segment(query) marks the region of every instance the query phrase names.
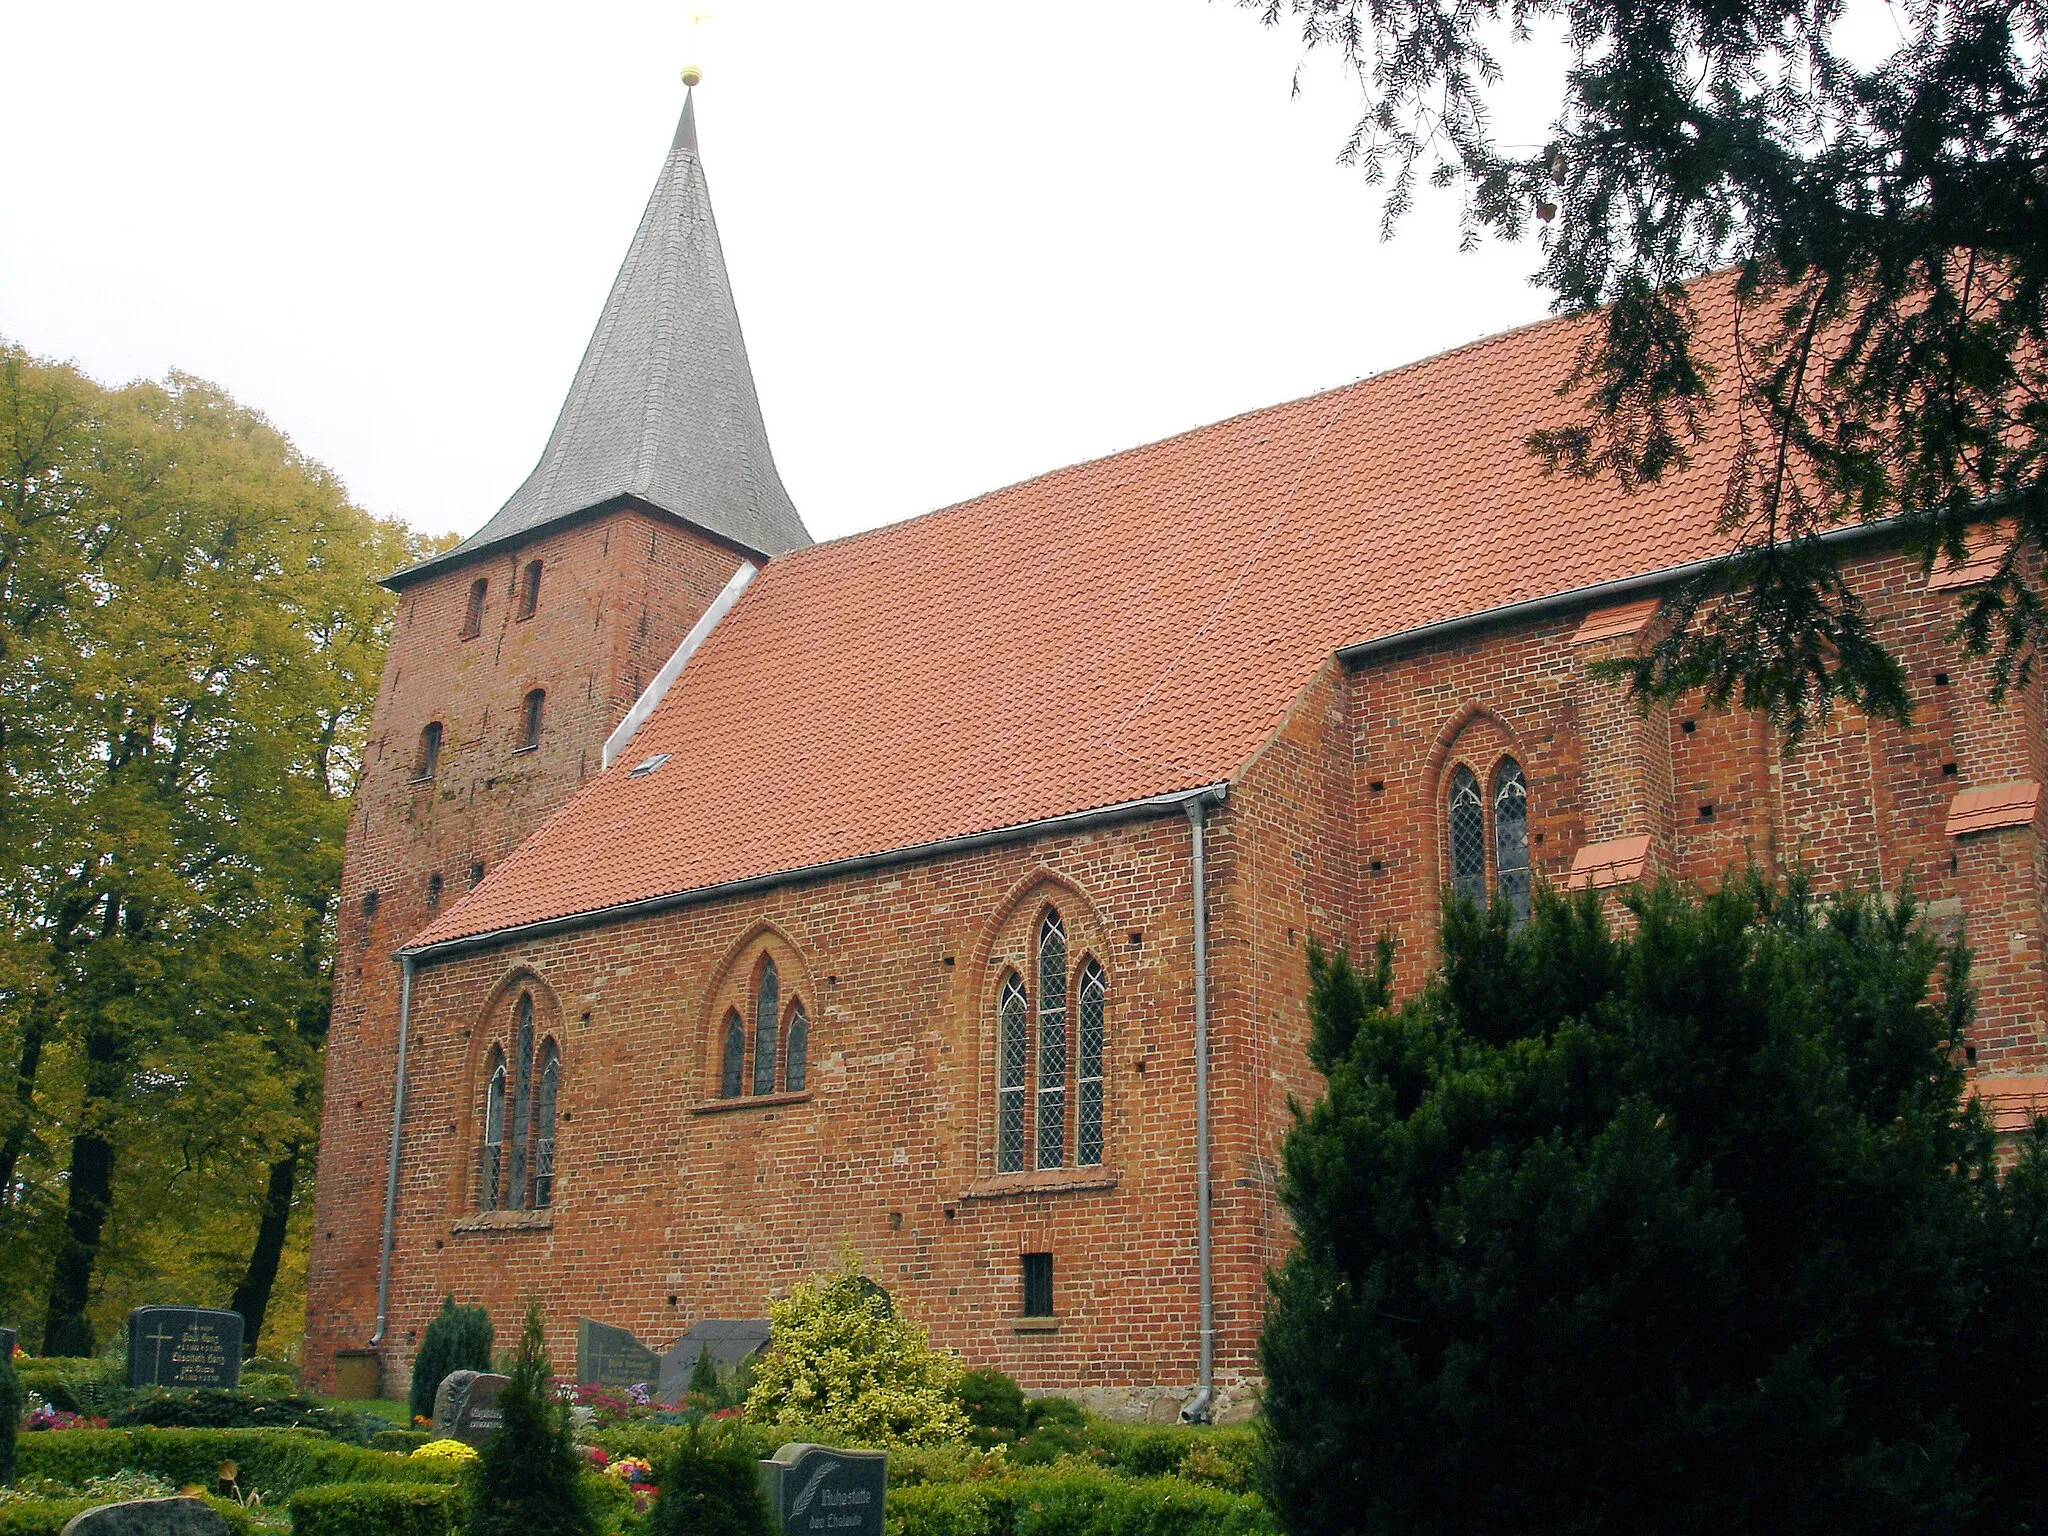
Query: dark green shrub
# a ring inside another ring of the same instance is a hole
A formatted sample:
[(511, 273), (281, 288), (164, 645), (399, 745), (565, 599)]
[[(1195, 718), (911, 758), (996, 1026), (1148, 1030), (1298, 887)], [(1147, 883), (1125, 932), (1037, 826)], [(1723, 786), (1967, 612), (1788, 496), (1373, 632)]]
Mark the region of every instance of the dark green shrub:
[(212, 1486), (220, 1462), (235, 1461), (241, 1488), (260, 1491), (272, 1503), (310, 1485), (346, 1482), (448, 1482), (458, 1476), (443, 1464), (414, 1461), (339, 1443), (319, 1433), (283, 1430), (143, 1428), (123, 1430), (71, 1430), (23, 1435), (18, 1446), (18, 1478), (49, 1478), (74, 1487), (88, 1479), (132, 1469), (161, 1476), (176, 1485)]
[(493, 1326), (484, 1307), (458, 1307), (450, 1294), (439, 1313), (429, 1322), (414, 1360), (409, 1403), (413, 1418), (431, 1418), (438, 1386), (449, 1373), (459, 1370), (489, 1371), (492, 1367)]
[(1084, 1411), (1070, 1399), (1043, 1396), (1026, 1404), (1027, 1432), (1017, 1444), (1012, 1457), (1019, 1465), (1044, 1467), (1064, 1456), (1085, 1455), (1090, 1451), (1089, 1422)]
[(597, 1536), (597, 1523), (580, 1482), (585, 1462), (573, 1446), (566, 1403), (554, 1394), (539, 1302), (529, 1302), (516, 1357), (497, 1401), (502, 1426), (486, 1441), (474, 1473), (467, 1528), (470, 1536)]
[(376, 1432), (369, 1437), (369, 1447), (374, 1450), (388, 1452), (408, 1453), (434, 1438), (432, 1431), (415, 1429), (384, 1429)]
[(771, 1515), (760, 1491), (757, 1449), (742, 1435), (731, 1433), (717, 1424), (700, 1424), (686, 1427), (675, 1440), (664, 1460), (655, 1466), (655, 1483), (661, 1492), (647, 1520), (648, 1536), (771, 1536)]
[(108, 1428), (159, 1427), (203, 1428), (312, 1429), (351, 1443), (361, 1438), (358, 1415), (326, 1407), (312, 1399), (296, 1395), (264, 1396), (239, 1390), (197, 1389), (172, 1392), (160, 1390), (137, 1394), (108, 1418)]
[(26, 1394), (18, 1378), (11, 1358), (0, 1358), (0, 1486), (12, 1482), (15, 1475), (17, 1434), (25, 1406)]
[(979, 1369), (966, 1372), (954, 1391), (971, 1425), (970, 1437), (976, 1444), (986, 1446), (1018, 1440), (1029, 1428), (1027, 1408), (1021, 1389), (1013, 1378), (998, 1370)]
[(1084, 1410), (1073, 1400), (1055, 1396), (1044, 1396), (1030, 1400), (1025, 1409), (1027, 1429), (1033, 1431), (1050, 1426), (1079, 1430), (1087, 1428), (1089, 1421)]
[(1259, 1452), (1257, 1432), (1249, 1426), (1223, 1428), (1115, 1423), (1096, 1419), (1088, 1421), (1087, 1454), (1094, 1460), (1125, 1477), (1141, 1478), (1171, 1475), (1240, 1493), (1253, 1487)]
[(367, 1483), (347, 1483), (308, 1487), (292, 1495), (289, 1505), (293, 1536), (450, 1536), (460, 1528), (464, 1512), (464, 1490), (458, 1485)]
[(935, 1483), (901, 1487), (890, 1485), (886, 1498), (887, 1529), (895, 1536), (1008, 1536), (1015, 1527), (1006, 1483), (939, 1484)]
[(1190, 1536), (1277, 1536), (1278, 1526), (1259, 1499), (1251, 1495), (1233, 1494), (1168, 1477), (1132, 1481), (1093, 1471), (1065, 1471), (1015, 1479), (1010, 1490), (1012, 1521), (1008, 1529), (1018, 1536)]
[(115, 1363), (93, 1358), (42, 1358), (14, 1363), (23, 1391), (34, 1393), (53, 1406), (64, 1411), (102, 1417), (116, 1410), (128, 1395), (123, 1368)]
[(718, 1387), (718, 1370), (707, 1345), (701, 1347), (699, 1355), (693, 1366), (686, 1389), (689, 1394), (707, 1398), (716, 1392)]
[[(104, 1498), (21, 1498), (0, 1502), (0, 1536), (59, 1536), (67, 1523), (78, 1514), (107, 1502)], [(267, 1536), (266, 1530), (240, 1505), (233, 1500), (208, 1496), (206, 1501), (225, 1519), (232, 1536)]]

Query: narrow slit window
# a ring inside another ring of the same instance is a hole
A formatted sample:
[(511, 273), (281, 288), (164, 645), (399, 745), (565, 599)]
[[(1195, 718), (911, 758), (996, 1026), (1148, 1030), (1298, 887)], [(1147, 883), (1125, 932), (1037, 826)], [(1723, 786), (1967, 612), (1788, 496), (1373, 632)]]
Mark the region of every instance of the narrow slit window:
[(786, 1092), (803, 1092), (807, 1082), (808, 1018), (801, 1000), (795, 1000), (790, 1007), (783, 1050), (785, 1061), (784, 1071)]
[(441, 901), (444, 887), (444, 877), (437, 872), (429, 875), (426, 884), (426, 903), (429, 908), (438, 907)]
[(1525, 775), (1513, 758), (1503, 758), (1496, 772), (1494, 796), (1494, 829), (1496, 884), (1500, 900), (1507, 904), (1516, 923), (1527, 920), (1531, 909), (1531, 883), (1527, 791)]
[(730, 1009), (726, 1015), (722, 1055), (721, 1098), (736, 1098), (742, 1095), (744, 1085), (746, 1042), (745, 1030), (738, 1009)]
[(551, 1206), (554, 1163), (556, 1107), (560, 1068), (559, 1050), (555, 1042), (551, 1039), (542, 1044), (536, 1098), (532, 1159), (533, 1168), (531, 1205), (537, 1209)]
[(425, 725), (421, 732), (414, 776), (416, 780), (425, 781), (436, 777), (443, 736), (443, 724), (437, 720)]
[(755, 1054), (752, 1092), (756, 1095), (770, 1094), (776, 1091), (777, 1034), (779, 1015), (779, 980), (773, 960), (763, 960), (757, 983), (754, 1050)]
[(1448, 808), (1448, 828), (1452, 889), (1483, 908), (1486, 899), (1485, 834), (1485, 814), (1478, 779), (1471, 769), (1461, 764), (1455, 770), (1452, 776)]
[(459, 636), (465, 639), (477, 637), (481, 632), (488, 590), (488, 579), (479, 577), (470, 586), (464, 621)]
[(494, 1045), (489, 1058), (483, 1139), (480, 1151), (479, 1182), (479, 1206), (486, 1211), (499, 1208), (502, 1192), (504, 1128), (506, 1105), (507, 1073), (503, 1049)]
[(540, 744), (545, 704), (545, 692), (541, 689), (533, 689), (525, 697), (522, 710), (520, 750), (534, 750)]
[(530, 993), (521, 995), (517, 1008), (514, 1053), (511, 1065), (513, 1075), (510, 1132), (510, 1167), (504, 1183), (505, 1205), (515, 1208), (523, 1205), (527, 1182), (534, 1037), (534, 1007)]
[(1103, 1160), (1103, 1069), (1105, 1022), (1106, 979), (1100, 966), (1090, 958), (1081, 968), (1077, 991), (1076, 1162), (1079, 1166), (1099, 1166)]
[(1062, 1166), (1065, 1154), (1065, 1110), (1067, 1063), (1067, 947), (1063, 924), (1057, 912), (1048, 909), (1041, 920), (1038, 946), (1039, 1024), (1036, 1134), (1037, 1168), (1052, 1169)]
[(1026, 1253), (1021, 1255), (1022, 1303), (1021, 1316), (1033, 1318), (1053, 1317), (1054, 1313), (1052, 1255), (1048, 1253)]
[(520, 605), (519, 618), (524, 619), (531, 618), (537, 610), (543, 566), (541, 560), (533, 560), (526, 566), (520, 594)]
[(1000, 990), (998, 1006), (998, 1102), (997, 1167), (999, 1172), (1022, 1171), (1025, 1139), (1025, 1092), (1029, 1051), (1028, 1002), (1020, 979), (1013, 973), (1006, 976)]

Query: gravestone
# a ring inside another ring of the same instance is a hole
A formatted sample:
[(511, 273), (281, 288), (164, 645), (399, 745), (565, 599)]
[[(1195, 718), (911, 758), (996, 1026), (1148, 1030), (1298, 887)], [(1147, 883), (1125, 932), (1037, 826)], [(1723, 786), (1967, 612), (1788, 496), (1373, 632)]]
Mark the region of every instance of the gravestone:
[(739, 1320), (703, 1320), (696, 1323), (661, 1357), (656, 1398), (662, 1403), (678, 1402), (688, 1388), (689, 1379), (701, 1354), (708, 1351), (714, 1364), (725, 1370), (736, 1367), (766, 1348), (771, 1334), (768, 1319), (743, 1319)]
[(657, 1355), (630, 1332), (585, 1318), (577, 1318), (577, 1384), (622, 1387), (655, 1382), (661, 1365)]
[(18, 1337), (17, 1330), (10, 1328), (0, 1328), (0, 1359), (12, 1360), (17, 1352)]
[(436, 1391), (432, 1424), (433, 1437), (458, 1440), (473, 1447), (480, 1447), (501, 1425), (503, 1419), (496, 1400), (510, 1379), (502, 1374), (462, 1370), (452, 1372), (443, 1378)]
[(228, 1536), (229, 1529), (224, 1518), (201, 1498), (187, 1496), (126, 1501), (88, 1509), (71, 1518), (62, 1529), (62, 1536)]
[(242, 1357), (244, 1323), (240, 1315), (230, 1311), (184, 1307), (147, 1306), (133, 1309), (129, 1315), (127, 1384), (131, 1387), (208, 1388), (234, 1388), (238, 1383)]
[(883, 1536), (887, 1453), (872, 1451), (849, 1451), (807, 1444), (787, 1444), (780, 1448), (773, 1459), (759, 1462), (761, 1489), (779, 1529), (791, 1536)]

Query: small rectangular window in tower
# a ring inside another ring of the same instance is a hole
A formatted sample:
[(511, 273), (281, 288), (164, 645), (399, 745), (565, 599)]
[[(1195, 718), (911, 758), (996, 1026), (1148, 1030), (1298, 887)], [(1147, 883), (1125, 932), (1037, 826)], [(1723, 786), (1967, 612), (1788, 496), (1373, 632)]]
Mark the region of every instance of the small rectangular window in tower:
[(518, 750), (533, 750), (540, 744), (545, 696), (544, 690), (534, 688), (525, 697), (522, 713), (520, 744)]
[(430, 722), (422, 729), (416, 761), (414, 777), (416, 781), (432, 780), (436, 775), (443, 734), (443, 727), (440, 721)]
[(466, 639), (480, 635), (488, 588), (488, 579), (480, 577), (473, 582), (469, 590), (467, 608), (459, 637)]
[(526, 565), (520, 596), (519, 618), (523, 620), (533, 616), (537, 609), (543, 567), (541, 560), (533, 560)]
[(1023, 1292), (1021, 1316), (1037, 1318), (1053, 1316), (1053, 1256), (1049, 1253), (1026, 1253), (1021, 1255), (1021, 1272)]

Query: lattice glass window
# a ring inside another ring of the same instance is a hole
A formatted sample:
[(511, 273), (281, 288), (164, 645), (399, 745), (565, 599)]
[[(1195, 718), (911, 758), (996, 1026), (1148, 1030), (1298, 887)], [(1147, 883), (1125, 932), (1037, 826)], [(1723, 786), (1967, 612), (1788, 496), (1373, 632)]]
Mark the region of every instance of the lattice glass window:
[(738, 1098), (744, 1092), (746, 1041), (745, 1029), (738, 1009), (731, 1009), (726, 1016), (722, 1050), (721, 1097)]
[(1512, 758), (1503, 758), (1496, 771), (1494, 797), (1494, 830), (1496, 881), (1500, 899), (1508, 905), (1516, 922), (1527, 920), (1531, 909), (1530, 865), (1527, 786), (1522, 770)]
[(1057, 912), (1048, 908), (1041, 921), (1038, 946), (1039, 1024), (1036, 1135), (1038, 1169), (1052, 1169), (1062, 1166), (1065, 1154), (1065, 1111), (1067, 1064), (1067, 944), (1062, 920)]
[(533, 1172), (531, 1206), (544, 1209), (551, 1204), (554, 1163), (556, 1108), (560, 1069), (559, 1049), (551, 1038), (541, 1048), (536, 1101), (532, 1156)]
[(1106, 981), (1102, 968), (1091, 958), (1082, 965), (1077, 989), (1076, 1162), (1078, 1166), (1098, 1166), (1102, 1161), (1103, 1139), (1103, 1075)]
[(1002, 982), (998, 1004), (998, 1096), (997, 1167), (999, 1172), (1018, 1172), (1023, 1168), (1025, 1137), (1025, 1093), (1029, 1055), (1028, 1001), (1020, 979), (1012, 972)]
[(1485, 813), (1478, 780), (1469, 768), (1460, 764), (1452, 775), (1448, 809), (1448, 825), (1452, 888), (1483, 908), (1486, 902), (1485, 833)]
[(506, 1063), (502, 1049), (494, 1044), (488, 1059), (488, 1081), (479, 1172), (479, 1207), (486, 1210), (496, 1209), (500, 1205), (507, 1081)]
[(517, 1007), (514, 1051), (512, 1065), (514, 1088), (511, 1109), (510, 1138), (511, 1145), (509, 1173), (503, 1184), (506, 1205), (517, 1208), (523, 1205), (528, 1175), (528, 1148), (534, 1043), (534, 1007), (531, 994), (522, 994)]
[(786, 1091), (799, 1092), (805, 1089), (807, 1078), (808, 1018), (801, 1000), (795, 1000), (790, 1007), (784, 1046)]
[(758, 978), (755, 1005), (755, 1053), (752, 1092), (758, 1096), (776, 1092), (777, 1037), (779, 1018), (779, 977), (772, 959), (764, 959)]

